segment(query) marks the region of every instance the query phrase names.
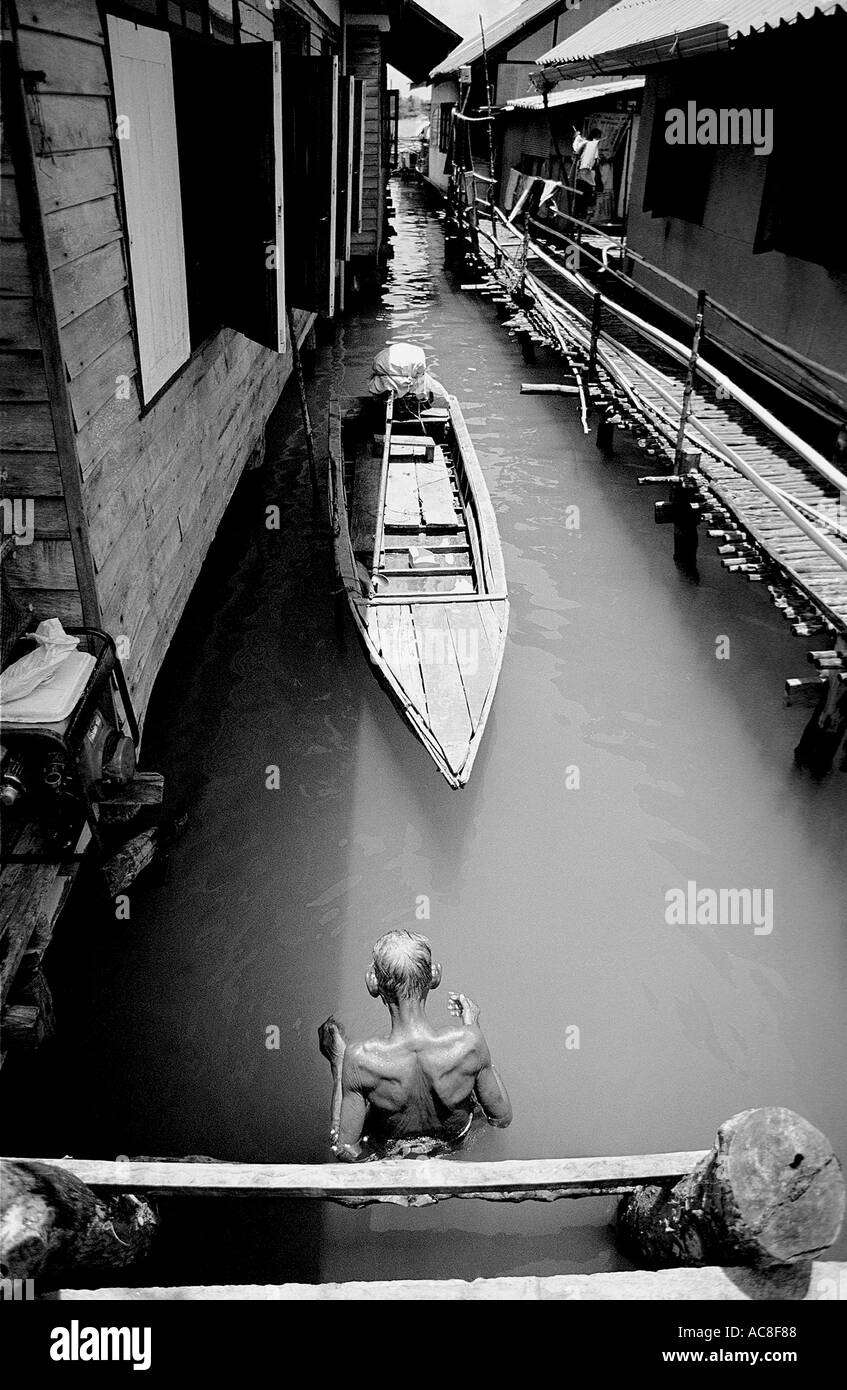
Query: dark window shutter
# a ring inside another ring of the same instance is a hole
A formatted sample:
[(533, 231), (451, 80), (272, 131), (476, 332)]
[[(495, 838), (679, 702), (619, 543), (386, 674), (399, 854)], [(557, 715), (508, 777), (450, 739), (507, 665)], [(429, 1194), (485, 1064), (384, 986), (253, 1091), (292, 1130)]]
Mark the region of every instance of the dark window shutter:
[(684, 96), (670, 96), (657, 103), (654, 116), (643, 208), (656, 217), (672, 217), (698, 224), (702, 224), (715, 156), (715, 147), (692, 144), (670, 145), (666, 138), (667, 129), (666, 114), (672, 108), (686, 110), (690, 92)]
[(365, 85), (363, 80), (354, 79), (353, 94), (353, 158), (351, 201), (351, 232), (355, 235), (362, 231), (362, 211), (363, 189), (365, 109)]
[(287, 290), (291, 306), (331, 316), (334, 312), (338, 111), (338, 60), (334, 57), (283, 57), (283, 124), (285, 204), (287, 209), (285, 262)]

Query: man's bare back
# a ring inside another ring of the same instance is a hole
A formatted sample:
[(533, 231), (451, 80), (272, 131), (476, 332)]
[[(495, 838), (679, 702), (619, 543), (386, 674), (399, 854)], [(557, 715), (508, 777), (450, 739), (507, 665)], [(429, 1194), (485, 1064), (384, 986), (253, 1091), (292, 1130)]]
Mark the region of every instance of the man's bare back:
[[(440, 982), (441, 967), (430, 965), (427, 940), (412, 933), (390, 933), (375, 946), (376, 971), (367, 972), (369, 992), (383, 998), (391, 1015), (391, 1032), (386, 1036), (348, 1045), (340, 1027), (331, 1016), (320, 1028), (321, 1050), (333, 1067), (332, 1147), (338, 1156), (352, 1162), (365, 1157), (391, 1141), (424, 1136), (449, 1143), (458, 1139), (468, 1130), (477, 1102), (491, 1125), (505, 1128), (513, 1118), (508, 1095), (494, 1067), (479, 1022), (479, 1007), (465, 995), (451, 993), (447, 1009), (455, 1021), (443, 1028), (433, 1027), (425, 1013), (426, 994)], [(420, 971), (427, 970), (429, 983), (419, 996), (402, 994), (403, 950), (420, 952)], [(378, 951), (387, 942), (400, 961), (400, 990), (385, 986), (386, 970), (380, 977)]]

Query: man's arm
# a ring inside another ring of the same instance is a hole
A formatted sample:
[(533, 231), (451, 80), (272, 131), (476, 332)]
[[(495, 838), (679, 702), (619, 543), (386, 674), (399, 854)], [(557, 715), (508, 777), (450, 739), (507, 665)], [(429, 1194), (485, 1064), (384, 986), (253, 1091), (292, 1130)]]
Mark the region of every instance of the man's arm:
[(355, 1162), (367, 1157), (367, 1150), (362, 1138), (368, 1107), (363, 1088), (357, 1058), (357, 1047), (346, 1049), (341, 1071), (340, 1104), (335, 1136), (332, 1147), (336, 1157), (345, 1162)]
[(331, 1014), (319, 1028), (319, 1044), (321, 1053), (330, 1062), (333, 1080), (333, 1088), (331, 1106), (330, 1142), (334, 1146), (338, 1133), (342, 1102), (342, 1067), (347, 1046), (347, 1042), (341, 1024), (340, 1026)]
[(505, 1128), (509, 1126), (513, 1117), (512, 1107), (507, 1091), (492, 1061), (486, 1040), (479, 1026), (480, 1009), (467, 995), (451, 993), (447, 1009), (454, 1015), (460, 1018), (467, 1029), (475, 1034), (478, 1063), (478, 1069), (475, 1082), (475, 1094), (489, 1123), (494, 1127)]
[(356, 1047), (349, 1049), (342, 1027), (330, 1016), (319, 1028), (320, 1051), (330, 1063), (333, 1077), (333, 1089), (331, 1105), (330, 1143), (334, 1154), (343, 1161), (355, 1162), (367, 1155), (361, 1143), (367, 1111), (367, 1103), (361, 1088)]
[(507, 1091), (489, 1055), (487, 1062), (478, 1073), (475, 1086), (476, 1095), (489, 1123), (494, 1127), (505, 1128), (509, 1126), (513, 1117), (512, 1107)]

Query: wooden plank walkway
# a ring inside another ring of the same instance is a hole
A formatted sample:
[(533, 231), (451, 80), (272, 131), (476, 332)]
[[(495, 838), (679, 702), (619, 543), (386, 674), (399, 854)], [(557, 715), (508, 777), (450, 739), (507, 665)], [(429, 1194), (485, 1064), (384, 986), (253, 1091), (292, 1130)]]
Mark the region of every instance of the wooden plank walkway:
[(847, 1300), (847, 1262), (815, 1261), (807, 1277), (803, 1272), (774, 1276), (740, 1268), (710, 1267), (656, 1271), (626, 1271), (548, 1276), (516, 1276), (473, 1279), (362, 1281), (322, 1284), (157, 1286), (59, 1290), (59, 1301), (422, 1301), (747, 1301), (774, 1298), (808, 1301)]
[(455, 1198), (518, 1201), (623, 1194), (646, 1184), (676, 1182), (694, 1168), (710, 1151), (687, 1151), (652, 1155), (595, 1157), (473, 1163), (450, 1159), (385, 1160), (361, 1164), (262, 1164), (148, 1161), (111, 1161), (67, 1158), (17, 1159), (3, 1161), (42, 1162), (74, 1174), (85, 1184), (107, 1194), (129, 1192), (155, 1196), (245, 1196), (411, 1203)]

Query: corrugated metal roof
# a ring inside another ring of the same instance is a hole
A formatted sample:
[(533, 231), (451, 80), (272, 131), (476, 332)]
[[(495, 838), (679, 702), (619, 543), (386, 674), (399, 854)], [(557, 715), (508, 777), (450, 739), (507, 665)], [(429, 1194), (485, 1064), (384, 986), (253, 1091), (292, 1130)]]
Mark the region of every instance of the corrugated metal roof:
[[(608, 95), (643, 89), (646, 78), (636, 77), (592, 83), (574, 83), (564, 88), (550, 92), (548, 96), (548, 107), (553, 108), (569, 104), (597, 99)], [(525, 110), (541, 110), (545, 106), (541, 95), (515, 99), (507, 103), (508, 107)]]
[(539, 66), (572, 64), (584, 71), (597, 74), (636, 63), (640, 65), (670, 57), (723, 48), (739, 37), (811, 16), (817, 12), (827, 15), (846, 8), (842, 0), (621, 0), (615, 6), (539, 58)]
[[(507, 40), (527, 24), (540, 17), (547, 11), (557, 10), (562, 6), (563, 0), (525, 0), (500, 19), (485, 26), (485, 48), (489, 52), (496, 46)], [(476, 36), (465, 40), (431, 71), (430, 76), (455, 72), (462, 66), (469, 65), (483, 54), (482, 35), (478, 32)]]

